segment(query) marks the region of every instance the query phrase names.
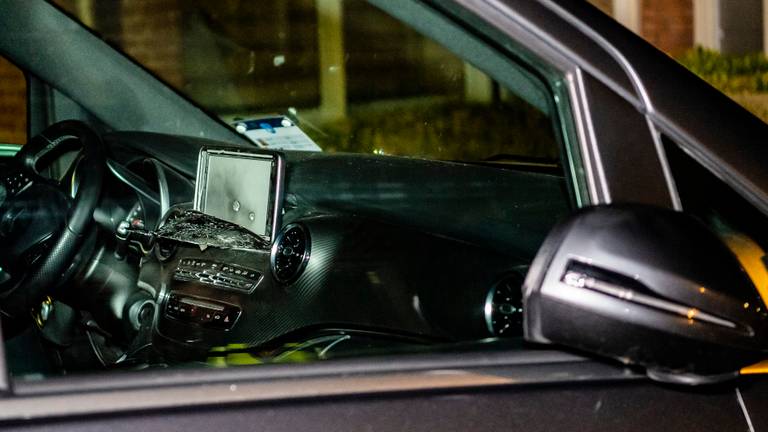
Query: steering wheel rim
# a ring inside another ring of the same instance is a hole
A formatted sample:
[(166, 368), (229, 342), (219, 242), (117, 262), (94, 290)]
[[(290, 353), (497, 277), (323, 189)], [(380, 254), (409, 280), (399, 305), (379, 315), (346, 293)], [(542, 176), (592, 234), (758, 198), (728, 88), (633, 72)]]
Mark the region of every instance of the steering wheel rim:
[[(0, 313), (4, 320), (18, 321), (26, 317), (31, 317), (30, 313), (53, 287), (62, 282), (61, 278), (74, 259), (83, 242), (101, 195), (101, 188), (106, 166), (103, 146), (100, 136), (89, 127), (80, 121), (68, 120), (53, 124), (28, 142), (16, 155), (12, 161), (13, 171), (0, 179), (7, 186), (13, 186), (10, 191), (19, 195), (35, 184), (43, 185), (52, 183), (40, 175), (37, 168), (38, 163), (48, 155), (53, 154), (63, 145), (73, 139), (78, 141), (82, 149), (82, 158), (80, 165), (87, 168), (78, 171), (79, 185), (73, 198), (67, 197), (68, 207), (62, 226), (45, 239), (46, 246), (31, 266), (23, 271), (21, 276), (16, 277), (12, 286), (0, 287)], [(0, 211), (7, 205), (3, 201), (0, 205)]]

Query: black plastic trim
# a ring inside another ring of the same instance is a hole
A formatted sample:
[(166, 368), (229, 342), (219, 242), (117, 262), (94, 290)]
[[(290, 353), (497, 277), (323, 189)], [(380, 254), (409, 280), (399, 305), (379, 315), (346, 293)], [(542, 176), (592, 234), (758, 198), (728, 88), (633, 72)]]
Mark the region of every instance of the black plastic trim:
[(376, 362), (364, 358), (300, 365), (271, 365), (226, 369), (190, 369), (181, 374), (176, 369), (136, 374), (101, 374), (97, 376), (62, 377), (33, 382), (14, 382), (15, 398), (0, 400), (0, 422), (49, 418), (61, 418), (124, 412), (214, 406), (218, 408), (234, 403), (296, 400), (355, 395), (434, 391), (452, 389), (511, 387), (559, 383), (577, 383), (636, 380), (644, 378), (622, 367), (595, 362), (563, 352), (522, 350), (516, 351), (426, 354), (378, 357)]

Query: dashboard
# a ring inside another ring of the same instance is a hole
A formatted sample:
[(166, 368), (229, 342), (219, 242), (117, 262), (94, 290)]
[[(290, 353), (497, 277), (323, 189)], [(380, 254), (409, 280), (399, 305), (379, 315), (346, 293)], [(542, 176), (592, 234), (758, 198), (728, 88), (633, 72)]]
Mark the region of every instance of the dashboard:
[[(305, 341), (319, 334), (343, 334), (348, 340), (336, 350), (359, 349), (354, 339), (383, 344), (430, 345), (522, 334), (521, 284), (527, 267), (550, 226), (569, 210), (567, 200), (563, 200), (563, 177), (455, 163), (368, 155), (330, 155), (296, 152), (278, 153), (249, 148), (223, 148), (218, 142), (145, 133), (117, 133), (104, 137), (110, 151), (110, 169), (117, 185), (100, 210), (103, 227), (116, 232), (117, 242), (140, 253), (134, 281), (144, 294), (140, 311), (129, 312), (133, 305), (125, 305), (123, 315), (142, 316), (151, 321), (146, 337), (163, 358), (182, 361), (203, 359), (217, 348), (231, 346), (257, 348)], [(114, 221), (128, 225), (129, 235), (119, 233)]]

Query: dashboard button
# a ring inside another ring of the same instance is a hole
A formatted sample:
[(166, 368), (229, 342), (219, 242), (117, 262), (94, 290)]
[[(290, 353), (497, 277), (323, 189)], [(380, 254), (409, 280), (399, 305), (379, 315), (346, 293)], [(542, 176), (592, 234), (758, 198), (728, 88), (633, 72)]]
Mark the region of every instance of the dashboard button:
[(249, 292), (254, 289), (262, 278), (262, 274), (258, 271), (237, 266), (200, 260), (189, 258), (182, 258), (179, 263), (173, 274), (173, 279), (179, 281), (185, 282), (196, 281), (203, 284), (213, 285), (218, 287), (235, 290)]
[(165, 315), (172, 318), (191, 324), (198, 325), (208, 328), (220, 330), (228, 330), (233, 326), (240, 313), (240, 309), (236, 306), (225, 304), (210, 300), (172, 294), (167, 303), (165, 309)]

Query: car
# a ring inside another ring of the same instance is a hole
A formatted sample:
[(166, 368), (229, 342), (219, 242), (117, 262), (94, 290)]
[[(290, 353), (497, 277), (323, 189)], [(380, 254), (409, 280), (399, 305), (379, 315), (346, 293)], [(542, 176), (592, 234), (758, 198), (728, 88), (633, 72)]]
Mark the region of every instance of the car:
[[(0, 307), (4, 343), (0, 352), (0, 424), (10, 430), (75, 429), (465, 430), (469, 429), (590, 430), (768, 429), (766, 359), (768, 352), (768, 273), (765, 262), (768, 192), (767, 125), (586, 2), (572, 0), (398, 0), (290, 2), (230, 2), (184, 6), (160, 16), (163, 45), (135, 12), (148, 4), (96, 2), (81, 24), (66, 9), (68, 2), (0, 1), (0, 54), (25, 73), (28, 143), (3, 147), (0, 208)], [(164, 68), (189, 73), (182, 81)]]

